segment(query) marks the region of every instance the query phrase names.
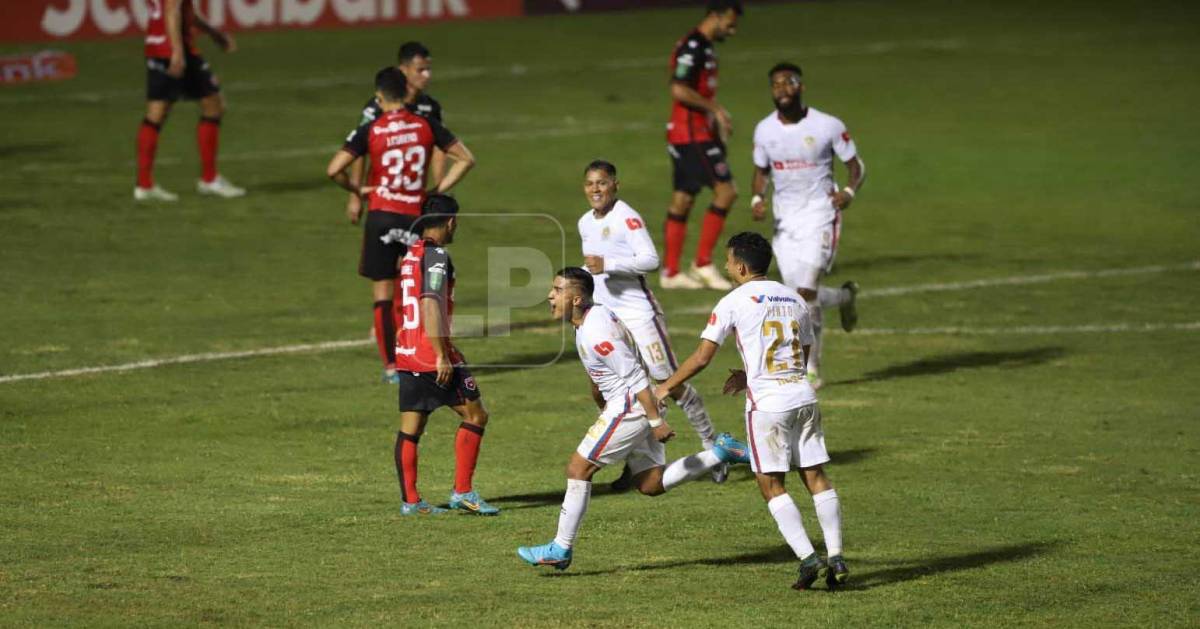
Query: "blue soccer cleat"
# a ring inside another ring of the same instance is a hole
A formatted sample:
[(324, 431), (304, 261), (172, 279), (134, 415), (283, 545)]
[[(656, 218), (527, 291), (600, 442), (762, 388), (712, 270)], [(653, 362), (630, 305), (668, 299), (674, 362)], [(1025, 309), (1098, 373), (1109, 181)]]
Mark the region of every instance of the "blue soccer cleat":
[(464, 493), (451, 492), (449, 503), (450, 509), (457, 509), (480, 515), (496, 515), (500, 512), (499, 508), (491, 505), (482, 499), (476, 491), (472, 491)]
[(446, 513), (448, 509), (434, 506), (423, 500), (415, 503), (402, 503), (401, 511), (401, 515), (407, 516), (426, 515), (437, 515)]
[(533, 566), (552, 566), (558, 570), (566, 570), (572, 562), (572, 550), (562, 548), (552, 541), (546, 544), (538, 546), (519, 547), (516, 552), (524, 561)]
[(721, 433), (717, 438), (712, 448), (712, 450), (723, 463), (749, 463), (749, 449), (746, 444), (736, 439), (729, 433)]

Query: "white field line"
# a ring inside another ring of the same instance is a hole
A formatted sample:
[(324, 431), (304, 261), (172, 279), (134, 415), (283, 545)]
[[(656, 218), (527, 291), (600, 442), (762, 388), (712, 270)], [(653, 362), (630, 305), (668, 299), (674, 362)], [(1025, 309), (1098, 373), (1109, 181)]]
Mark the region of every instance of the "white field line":
[(1035, 284), (1068, 279), (1088, 279), (1149, 274), (1187, 270), (1200, 270), (1200, 260), (1178, 265), (1157, 265), (1128, 268), (1118, 268), (1093, 271), (1065, 271), (1040, 274), (944, 283), (937, 283), (864, 290), (859, 293), (859, 298), (867, 298), (902, 295), (927, 292), (953, 291), (996, 286), (1011, 286)]
[[(806, 59), (822, 57), (868, 56), (894, 53), (906, 50), (921, 51), (953, 51), (965, 48), (965, 41), (955, 38), (943, 38), (872, 42), (850, 45), (824, 45), (807, 48), (797, 47), (759, 49), (727, 53), (720, 57), (726, 61), (738, 62), (764, 59), (775, 60), (800, 54)], [(517, 62), (501, 65), (466, 67), (435, 70), (432, 80), (440, 82), (496, 77), (508, 78), (542, 74), (586, 71), (589, 67), (601, 70), (620, 70), (650, 68), (666, 68), (666, 54), (659, 56), (616, 59), (581, 66), (558, 63), (539, 63), (525, 64)], [(358, 86), (362, 86), (364, 94), (370, 91), (369, 75), (342, 75), (298, 79), (262, 81), (235, 81), (223, 84), (223, 89), (231, 93)], [(58, 103), (82, 102), (97, 103), (113, 99), (134, 100), (137, 92), (128, 88), (70, 93), (38, 94), (19, 94), (0, 97), (0, 105), (49, 102)]]
[[(1024, 275), (944, 283), (935, 283), (875, 289), (864, 289), (858, 294), (859, 299), (904, 295), (928, 292), (956, 291), (999, 286), (1014, 286), (1036, 284), (1069, 279), (1091, 279), (1160, 273), (1176, 271), (1191, 271), (1200, 270), (1200, 260), (1176, 265), (1160, 265), (1126, 268), (1115, 268), (1089, 271), (1075, 270), (1033, 275)], [(708, 314), (711, 310), (712, 306), (682, 308), (676, 311), (681, 314)]]
[[(1060, 326), (963, 327), (897, 328), (866, 328), (856, 330), (853, 334), (858, 336), (917, 335), (1043, 335), (1075, 333), (1129, 333), (1171, 331), (1200, 331), (1200, 322), (1181, 323), (1119, 323)], [(0, 384), (14, 382), (153, 368), (170, 365), (207, 362), (302, 352), (321, 352), (370, 345), (370, 340), (345, 340), (231, 352), (218, 352), (186, 355), (114, 365), (87, 367), (67, 370), (0, 376)], [(876, 290), (875, 296), (904, 294), (919, 291), (910, 289), (934, 286), (939, 287), (931, 290), (957, 290), (1000, 285), (1015, 285), (1065, 279), (1084, 279), (1185, 270), (1200, 270), (1200, 260), (1182, 265), (1165, 265), (1093, 271), (1075, 271), (1029, 276), (1021, 276), (945, 284), (934, 284)], [(675, 311), (690, 314), (707, 313), (708, 309), (698, 311), (694, 308)], [(692, 334), (696, 330), (679, 331)], [(1023, 279), (1035, 281), (1017, 281)]]
[(78, 376), (98, 373), (117, 372), (154, 368), (169, 365), (195, 363), (305, 352), (320, 352), (368, 345), (372, 345), (373, 341), (369, 340), (336, 341), (229, 352), (218, 352), (184, 355), (160, 359), (146, 360), (116, 365), (98, 366), (56, 371), (0, 376), (0, 384), (19, 381)]
[[(1023, 326), (1001, 327), (941, 327), (900, 329), (896, 328), (877, 328), (857, 329), (851, 334), (855, 336), (928, 335), (1047, 335), (1089, 333), (1128, 333), (1170, 331), (1200, 331), (1200, 322), (1189, 322), (1185, 323), (1135, 323), (1089, 324), (1070, 326)], [(838, 330), (834, 332), (845, 334)]]
[[(472, 134), (463, 134), (463, 140), (469, 143), (499, 141), (507, 142), (527, 140), (621, 133), (640, 132), (660, 126), (647, 122), (610, 123), (600, 122), (582, 122), (566, 126)], [(294, 148), (224, 153), (220, 155), (220, 162), (254, 161), (319, 156), (331, 156), (342, 146), (337, 144)], [(29, 162), (16, 169), (21, 172), (41, 172), (57, 170), (67, 170), (77, 172), (83, 169), (112, 170), (112, 165), (97, 164), (89, 166), (75, 163), (53, 162)], [(155, 166), (170, 166), (185, 163), (181, 157), (160, 157), (155, 160)], [(136, 163), (129, 159), (122, 168), (132, 169)]]

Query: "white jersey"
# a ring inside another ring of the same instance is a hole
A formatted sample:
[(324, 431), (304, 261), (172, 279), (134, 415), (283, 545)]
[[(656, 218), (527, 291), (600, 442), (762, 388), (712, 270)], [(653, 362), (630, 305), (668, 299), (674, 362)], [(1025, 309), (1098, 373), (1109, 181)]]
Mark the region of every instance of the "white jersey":
[(701, 337), (721, 345), (732, 330), (747, 373), (747, 409), (774, 412), (783, 412), (816, 402), (816, 395), (806, 378), (806, 364), (802, 346), (813, 344), (814, 338), (810, 315), (803, 301), (795, 291), (775, 281), (758, 280), (745, 283), (732, 291), (718, 302)]
[(606, 401), (602, 417), (611, 418), (621, 415), (625, 418), (641, 417), (646, 414), (636, 399), (636, 394), (650, 385), (645, 368), (641, 362), (632, 336), (613, 311), (603, 305), (595, 304), (586, 313), (583, 321), (576, 331), (576, 348), (582, 364)]
[(833, 177), (833, 155), (844, 162), (853, 159), (857, 154), (855, 145), (841, 120), (810, 107), (798, 123), (785, 124), (777, 112), (773, 112), (756, 125), (753, 140), (753, 163), (760, 168), (770, 168), (774, 191), (772, 207), (777, 230), (796, 233), (810, 233), (832, 223), (837, 213), (828, 196), (838, 188)]
[(604, 260), (604, 272), (593, 276), (595, 281), (594, 302), (611, 308), (623, 320), (646, 320), (663, 313), (644, 275), (659, 269), (658, 253), (640, 214), (625, 202), (617, 200), (613, 208), (602, 217), (597, 217), (591, 209), (578, 220), (578, 228), (582, 243), (583, 255), (603, 256)]

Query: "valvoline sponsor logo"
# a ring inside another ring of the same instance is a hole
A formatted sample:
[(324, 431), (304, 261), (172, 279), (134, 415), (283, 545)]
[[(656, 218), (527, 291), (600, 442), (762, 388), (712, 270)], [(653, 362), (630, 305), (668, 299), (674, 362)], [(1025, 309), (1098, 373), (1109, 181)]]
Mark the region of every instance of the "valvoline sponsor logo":
[(757, 304), (766, 303), (798, 303), (798, 300), (794, 298), (786, 296), (767, 295), (763, 295), (754, 295), (750, 296), (751, 301)]

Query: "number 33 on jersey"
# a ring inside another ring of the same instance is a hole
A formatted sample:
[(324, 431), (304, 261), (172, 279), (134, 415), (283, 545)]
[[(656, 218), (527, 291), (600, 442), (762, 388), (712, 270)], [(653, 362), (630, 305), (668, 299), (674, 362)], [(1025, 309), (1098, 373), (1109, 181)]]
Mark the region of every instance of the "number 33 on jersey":
[(457, 138), (437, 121), (427, 119), (403, 109), (385, 113), (377, 119), (361, 125), (350, 134), (343, 147), (345, 151), (357, 157), (369, 156), (371, 165), (367, 183), (372, 189), (369, 200), (369, 209), (418, 216), (425, 197), (428, 160), (435, 146), (445, 151), (458, 142)]

